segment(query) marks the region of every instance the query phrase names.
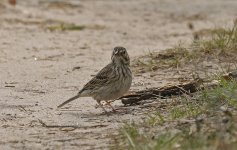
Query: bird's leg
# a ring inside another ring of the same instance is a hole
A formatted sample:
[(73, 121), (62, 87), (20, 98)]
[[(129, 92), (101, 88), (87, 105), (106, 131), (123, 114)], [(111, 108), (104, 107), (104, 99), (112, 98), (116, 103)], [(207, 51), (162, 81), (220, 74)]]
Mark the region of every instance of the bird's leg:
[(110, 106), (112, 108), (113, 112), (117, 112), (115, 108), (110, 104), (112, 102), (106, 102), (106, 104)]
[(99, 100), (96, 100), (100, 107), (104, 110), (106, 114), (108, 113), (100, 102)]

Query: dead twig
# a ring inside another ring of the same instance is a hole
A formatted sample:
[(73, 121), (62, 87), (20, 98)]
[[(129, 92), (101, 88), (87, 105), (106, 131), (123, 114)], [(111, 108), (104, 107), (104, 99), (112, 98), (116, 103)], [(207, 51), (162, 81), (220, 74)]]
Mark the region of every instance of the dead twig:
[[(140, 91), (135, 92), (135, 93), (123, 96), (119, 98), (122, 102), (124, 105), (128, 105), (137, 104), (141, 101), (151, 99), (164, 98), (168, 98), (172, 96), (176, 96), (183, 95), (183, 94), (192, 96), (192, 93), (194, 93), (205, 88), (214, 88), (219, 85), (219, 81), (215, 80), (213, 80), (210, 82), (204, 83), (202, 79), (198, 78), (198, 79), (189, 82), (167, 87), (157, 88), (152, 88)], [(223, 79), (228, 80), (233, 80), (237, 81), (237, 71), (234, 71), (222, 76)]]
[(150, 99), (165, 98), (170, 97), (174, 95), (181, 95), (185, 93), (186, 94), (194, 93), (194, 92), (198, 91), (199, 87), (200, 87), (200, 83), (202, 83), (202, 80), (199, 79), (197, 80), (182, 84), (173, 86), (158, 88), (151, 88), (149, 89), (136, 92), (133, 94), (127, 95), (120, 98), (121, 99), (123, 104), (127, 105), (136, 104), (141, 101), (144, 100)]

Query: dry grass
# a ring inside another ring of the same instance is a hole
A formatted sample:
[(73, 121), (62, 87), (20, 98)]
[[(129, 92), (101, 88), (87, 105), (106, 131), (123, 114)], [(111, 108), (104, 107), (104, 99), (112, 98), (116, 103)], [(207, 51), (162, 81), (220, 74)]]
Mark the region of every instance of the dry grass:
[[(192, 44), (187, 48), (180, 46), (180, 45), (171, 49), (167, 49), (161, 52), (152, 52), (147, 55), (138, 58), (133, 62), (133, 66), (135, 71), (155, 71), (159, 69), (170, 68), (178, 68), (188, 66), (199, 63), (206, 60), (215, 64), (220, 64), (224, 62), (228, 63), (232, 63), (237, 61), (237, 25), (230, 29), (226, 29), (222, 28), (211, 30), (207, 30), (210, 34), (207, 39), (194, 40)], [(194, 33), (197, 34), (199, 33)]]

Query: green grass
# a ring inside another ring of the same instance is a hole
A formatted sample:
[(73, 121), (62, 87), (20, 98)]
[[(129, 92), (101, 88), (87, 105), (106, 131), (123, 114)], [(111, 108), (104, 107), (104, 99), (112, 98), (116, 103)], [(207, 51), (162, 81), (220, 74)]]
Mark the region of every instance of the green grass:
[[(160, 69), (169, 67), (176, 68), (187, 62), (187, 61), (192, 59), (192, 56), (188, 50), (179, 46), (176, 47), (172, 49), (167, 49), (162, 53), (160, 53), (152, 52), (145, 56), (139, 58), (135, 60), (134, 67), (142, 67), (147, 69), (145, 70), (155, 71), (158, 69)], [(185, 61), (184, 59), (185, 57)]]
[(155, 71), (159, 69), (170, 68), (178, 68), (190, 65), (197, 64), (202, 61), (208, 59), (209, 61), (218, 60), (221, 62), (232, 62), (237, 61), (237, 24), (230, 29), (220, 28), (212, 30), (206, 30), (210, 33), (210, 37), (193, 41), (188, 48), (184, 47), (180, 45), (173, 48), (169, 49), (159, 52), (151, 52), (144, 56), (137, 58), (133, 63), (133, 69), (134, 67), (136, 72), (136, 70), (142, 70), (142, 72), (147, 71)]
[(63, 24), (55, 25), (54, 25), (47, 27), (48, 30), (53, 31), (68, 31), (66, 30), (74, 31), (78, 31), (83, 30), (87, 27), (83, 25), (68, 24), (62, 23)]
[(98, 30), (102, 30), (106, 28), (105, 26), (101, 25), (93, 24), (95, 25), (90, 25), (84, 26), (86, 25), (81, 25), (66, 23), (60, 23), (52, 25), (46, 27), (48, 30), (53, 32), (54, 31), (80, 31), (85, 29)]
[(237, 51), (237, 26), (235, 25), (234, 27), (230, 29), (226, 29), (222, 28), (211, 30), (211, 39), (209, 40), (202, 40), (198, 42), (197, 43), (198, 48), (200, 48), (200, 51), (206, 54), (212, 54), (217, 53), (218, 55), (227, 54), (231, 52)]
[(119, 133), (122, 135), (120, 140), (121, 143), (121, 139), (122, 139), (122, 143), (119, 144), (121, 145), (119, 146), (117, 145), (111, 148), (112, 149), (119, 149), (138, 150), (145, 150), (165, 148), (169, 149), (171, 148), (171, 144), (169, 143), (174, 143), (177, 135), (172, 133), (167, 133), (159, 135), (159, 138), (157, 138), (152, 134), (146, 134), (145, 128), (144, 130), (141, 130), (141, 125), (139, 128), (139, 125), (133, 123), (131, 124), (126, 124), (121, 128)]
[(157, 112), (153, 114), (148, 114), (150, 113), (147, 114), (148, 118), (146, 122), (147, 122), (149, 126), (162, 125), (165, 123), (165, 119), (163, 115), (158, 111)]
[[(199, 92), (193, 98), (181, 97), (177, 98), (176, 102), (171, 101), (167, 107), (165, 112), (156, 111), (148, 115), (144, 122), (134, 123), (126, 123), (119, 131), (120, 139), (116, 141), (118, 145), (117, 149), (144, 150), (173, 150), (206, 149), (221, 149), (225, 147), (229, 149), (235, 149), (237, 145), (237, 123), (236, 125), (237, 117), (237, 84), (235, 80), (227, 81), (221, 78), (220, 79), (220, 85), (211, 89), (208, 88)], [(228, 108), (227, 110), (221, 110), (222, 106)], [(173, 103), (179, 104), (175, 106)]]

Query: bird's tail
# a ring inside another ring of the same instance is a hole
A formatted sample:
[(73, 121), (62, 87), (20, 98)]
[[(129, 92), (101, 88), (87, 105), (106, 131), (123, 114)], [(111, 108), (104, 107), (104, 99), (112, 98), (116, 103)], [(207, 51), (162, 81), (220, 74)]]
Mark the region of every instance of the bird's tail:
[(66, 104), (80, 97), (80, 94), (77, 95), (67, 100), (58, 106), (58, 108), (60, 108)]

